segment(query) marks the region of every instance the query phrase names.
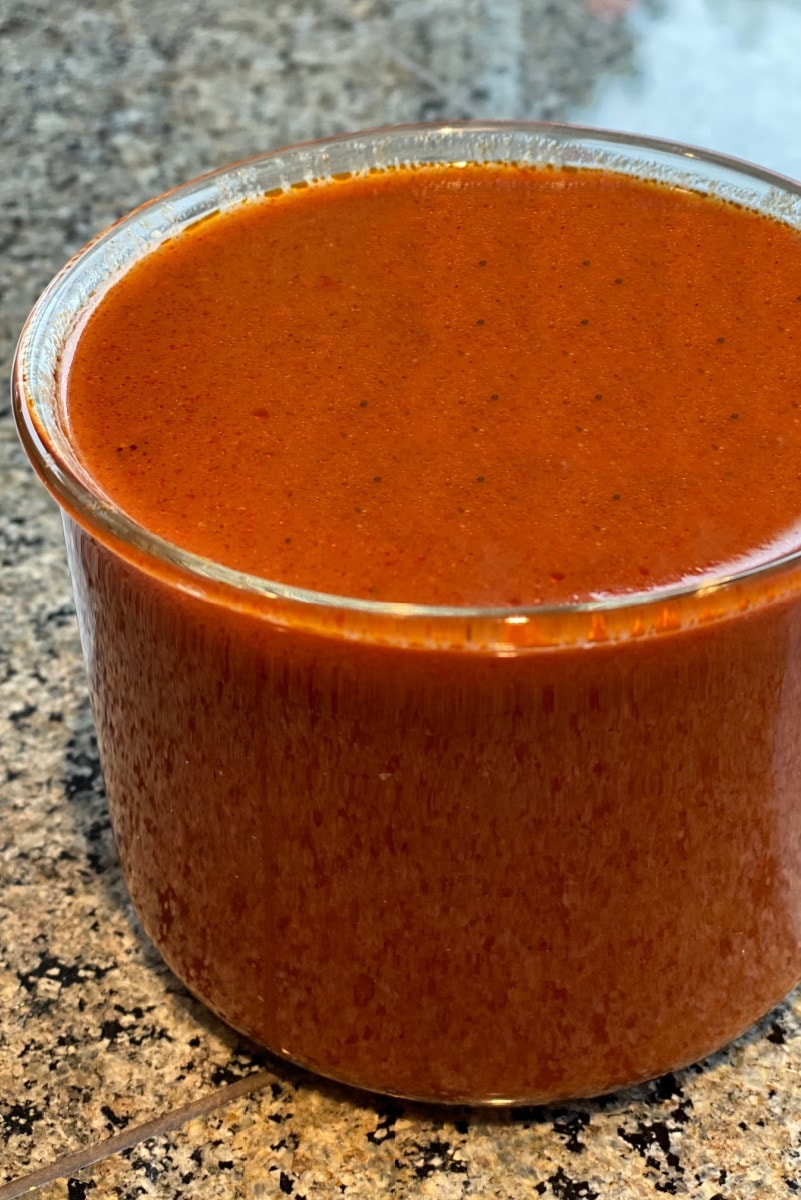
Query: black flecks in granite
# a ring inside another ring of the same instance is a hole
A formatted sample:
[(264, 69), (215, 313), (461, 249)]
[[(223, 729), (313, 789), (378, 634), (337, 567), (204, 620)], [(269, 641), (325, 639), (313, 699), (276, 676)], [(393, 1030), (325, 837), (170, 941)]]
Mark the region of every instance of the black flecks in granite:
[(83, 1181), (76, 1178), (70, 1177), (67, 1181), (67, 1200), (89, 1200), (89, 1193), (97, 1186), (94, 1180)]
[(429, 1140), (412, 1140), (407, 1148), (405, 1160), (396, 1159), (395, 1166), (397, 1170), (410, 1169), (416, 1179), (424, 1180), (435, 1174), (443, 1174), (466, 1175), (468, 1170), (466, 1162), (458, 1156), (458, 1150), (451, 1141), (441, 1137), (434, 1137)]
[(675, 1073), (667, 1073), (643, 1086), (643, 1100), (650, 1107), (664, 1107), (670, 1105), (668, 1110), (670, 1119), (680, 1126), (688, 1123), (692, 1120), (693, 1101), (688, 1095)]
[[(268, 1065), (269, 1055), (261, 1052), (256, 1046), (249, 1044), (247, 1048), (243, 1048), (233, 1053), (226, 1063), (217, 1065), (211, 1072), (210, 1080), (214, 1087), (223, 1087), (236, 1082), (254, 1073), (255, 1069)], [(283, 1091), (279, 1084), (272, 1083), (273, 1093), (275, 1098), (282, 1095)]]
[(590, 1114), (582, 1109), (554, 1113), (553, 1121), (553, 1131), (564, 1140), (565, 1148), (573, 1153), (579, 1154), (586, 1152), (586, 1144), (580, 1137), (590, 1122)]
[(677, 1131), (670, 1129), (668, 1123), (661, 1121), (648, 1122), (638, 1119), (635, 1130), (628, 1130), (622, 1127), (618, 1129), (618, 1136), (636, 1151), (645, 1161), (647, 1167), (659, 1177), (655, 1179), (654, 1185), (657, 1191), (672, 1194), (683, 1181), (684, 1170), (679, 1157), (672, 1145), (672, 1135)]
[(107, 1126), (110, 1132), (112, 1132), (124, 1129), (130, 1124), (130, 1117), (126, 1114), (117, 1114), (109, 1104), (103, 1104), (100, 1110), (107, 1121)]
[(675, 1099), (680, 1100), (684, 1098), (684, 1093), (675, 1073), (669, 1072), (643, 1085), (643, 1098), (648, 1105), (655, 1105)]
[(12, 1104), (0, 1112), (0, 1127), (5, 1138), (15, 1135), (32, 1135), (36, 1124), (41, 1121), (44, 1116), (44, 1110), (36, 1105), (33, 1101), (29, 1100)]
[(297, 1150), (301, 1140), (300, 1135), (294, 1131), (290, 1131), (276, 1141), (270, 1142), (270, 1148), (273, 1152), (288, 1151), (292, 1153)]
[(393, 1105), (385, 1105), (378, 1109), (376, 1114), (378, 1119), (375, 1128), (367, 1132), (367, 1140), (374, 1145), (380, 1145), (395, 1138), (395, 1125), (402, 1113), (402, 1109)]
[(555, 1174), (549, 1177), (548, 1182), (555, 1200), (598, 1200), (599, 1193), (593, 1189), (586, 1180), (577, 1180), (572, 1178), (560, 1167)]
[(13, 725), (19, 729), (27, 723), (30, 717), (36, 713), (38, 707), (34, 704), (24, 704), (22, 707), (9, 711), (8, 718)]
[(114, 1015), (101, 1021), (100, 1026), (100, 1040), (112, 1044), (119, 1040), (127, 1042), (131, 1047), (140, 1047), (146, 1042), (166, 1041), (170, 1042), (174, 1040), (168, 1030), (161, 1025), (149, 1019), (156, 1007), (152, 1005), (143, 1008), (137, 1005), (128, 1010), (122, 1004), (113, 1004)]
[[(123, 1152), (124, 1157), (129, 1161), (131, 1171), (134, 1176), (139, 1175), (140, 1179), (151, 1187), (157, 1187), (163, 1182), (163, 1177), (171, 1174), (174, 1164), (173, 1156), (168, 1152), (159, 1158), (155, 1157), (152, 1152), (153, 1143), (148, 1140), (133, 1148)], [(141, 1196), (145, 1191), (140, 1183), (125, 1190), (123, 1195), (126, 1199)]]
[(771, 1023), (770, 1031), (766, 1036), (768, 1041), (774, 1044), (782, 1046), (786, 1044), (786, 1038), (784, 1029), (780, 1021), (776, 1020)]
[(39, 950), (39, 961), (30, 969), (23, 971), (17, 971), (17, 976), (22, 987), (30, 994), (35, 994), (39, 981), (43, 979), (58, 985), (59, 990), (80, 984), (89, 979), (103, 979), (112, 966), (101, 966), (95, 963), (75, 961), (71, 963), (65, 962), (44, 950)]

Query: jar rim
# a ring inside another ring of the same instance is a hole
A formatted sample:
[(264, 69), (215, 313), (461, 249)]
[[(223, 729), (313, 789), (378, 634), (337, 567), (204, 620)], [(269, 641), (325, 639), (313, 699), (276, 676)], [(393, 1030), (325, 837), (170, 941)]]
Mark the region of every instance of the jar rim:
[(700, 192), (752, 209), (801, 230), (801, 183), (724, 155), (667, 140), (547, 122), (460, 121), (389, 126), (321, 139), (271, 151), (203, 174), (141, 205), (99, 234), (72, 258), (45, 289), (24, 325), (16, 350), (12, 379), (13, 412), (22, 444), (38, 475), (64, 511), (91, 535), (124, 558), (183, 591), (263, 614), (276, 622), (342, 636), (408, 645), (425, 644), (518, 653), (525, 649), (608, 642), (683, 629), (718, 620), (801, 591), (801, 547), (735, 571), (661, 587), (551, 605), (495, 606), (447, 606), (375, 601), (315, 591), (240, 572), (159, 537), (121, 511), (93, 482), (71, 447), (58, 385), (69, 343), (105, 291), (141, 258), (198, 221), (274, 190), (323, 181), (341, 173), (355, 174), (416, 164), (502, 163), (606, 170)]

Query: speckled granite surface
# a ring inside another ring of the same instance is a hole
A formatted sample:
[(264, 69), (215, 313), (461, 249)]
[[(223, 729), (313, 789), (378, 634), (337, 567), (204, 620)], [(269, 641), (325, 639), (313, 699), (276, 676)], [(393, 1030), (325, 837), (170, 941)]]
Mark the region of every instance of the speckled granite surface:
[[(22, 461), (3, 398), (0, 414), (0, 1199), (29, 1192), (44, 1197), (376, 1197), (619, 1198), (672, 1194), (719, 1200), (789, 1196), (801, 1190), (801, 996), (795, 996), (737, 1044), (704, 1064), (627, 1093), (550, 1110), (447, 1111), (381, 1101), (314, 1080), (244, 1043), (189, 998), (140, 933), (117, 869), (88, 709), (57, 514)], [(611, 117), (620, 126), (694, 139), (792, 171), (801, 78), (785, 70), (801, 40), (801, 6), (788, 0), (657, 0), (628, 6), (621, 0), (297, 0), (124, 0), (71, 4), (58, 0), (4, 0), (0, 12), (0, 352), (6, 374), (19, 325), (43, 284), (92, 233), (145, 197), (214, 165), (286, 142), (386, 122), (460, 116)], [(742, 95), (749, 86), (760, 111), (744, 115)], [(698, 42), (707, 47), (705, 68), (693, 74)], [(669, 66), (687, 61), (687, 79)]]

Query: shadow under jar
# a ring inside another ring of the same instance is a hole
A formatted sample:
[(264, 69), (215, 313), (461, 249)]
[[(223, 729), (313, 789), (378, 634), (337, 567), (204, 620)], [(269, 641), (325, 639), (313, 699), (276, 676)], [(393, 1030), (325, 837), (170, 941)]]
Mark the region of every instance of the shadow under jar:
[[(258, 158), (192, 182), (132, 214), (84, 250), (49, 287), (23, 330), (15, 371), (15, 411), (23, 443), (40, 476), (60, 504), (112, 818), (128, 888), (148, 932), (175, 973), (219, 1015), (272, 1050), (327, 1076), (379, 1091), (429, 1100), (483, 1103), (541, 1102), (605, 1092), (692, 1062), (735, 1037), (785, 995), (801, 975), (801, 544), (777, 535), (801, 519), (801, 505), (776, 523), (772, 545), (693, 578), (694, 561), (671, 583), (549, 602), (419, 603), (402, 594), (381, 601), (263, 577), (176, 543), (130, 515), (98, 481), (74, 439), (65, 380), (98, 301), (137, 263), (207, 216), (300, 183), (395, 170), (399, 164), (516, 164), (538, 170), (615, 173), (740, 204), (792, 229), (801, 227), (799, 189), (767, 173), (657, 142), (553, 126), (501, 124), (402, 128), (330, 140)], [(789, 394), (778, 402), (792, 423)]]

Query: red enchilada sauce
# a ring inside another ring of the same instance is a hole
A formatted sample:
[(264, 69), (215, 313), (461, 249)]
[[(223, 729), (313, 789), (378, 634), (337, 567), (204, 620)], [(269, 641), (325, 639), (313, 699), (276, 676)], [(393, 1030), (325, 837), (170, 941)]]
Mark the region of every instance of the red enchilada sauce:
[[(542, 1100), (599, 1091), (689, 1062), (741, 1031), (801, 976), (800, 624), (796, 605), (778, 600), (696, 628), (589, 646), (554, 646), (506, 656), (456, 644), (409, 647), (322, 635), (159, 582), (129, 549), (127, 565), (72, 525), (68, 529), (112, 812), (132, 895), (167, 962), (224, 1017), (274, 1049), (345, 1080), (424, 1098)], [(713, 578), (797, 547), (801, 494), (801, 240), (790, 228), (722, 202), (607, 173), (465, 165), (389, 171), (293, 190), (206, 220), (142, 260), (102, 300), (76, 338), (64, 383), (72, 437), (96, 484), (140, 524), (192, 552), (273, 581), (361, 599), (444, 605), (551, 605)]]

